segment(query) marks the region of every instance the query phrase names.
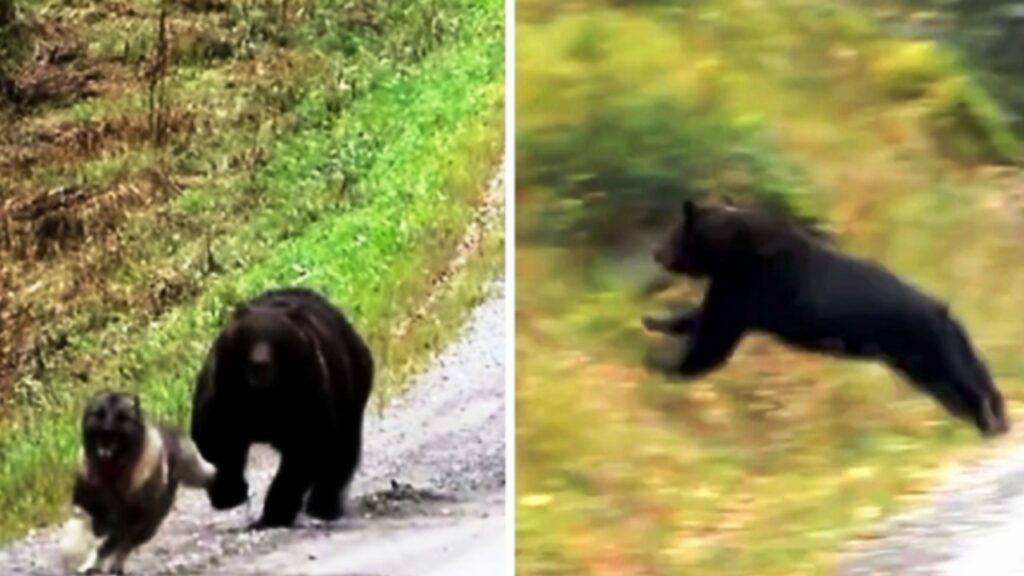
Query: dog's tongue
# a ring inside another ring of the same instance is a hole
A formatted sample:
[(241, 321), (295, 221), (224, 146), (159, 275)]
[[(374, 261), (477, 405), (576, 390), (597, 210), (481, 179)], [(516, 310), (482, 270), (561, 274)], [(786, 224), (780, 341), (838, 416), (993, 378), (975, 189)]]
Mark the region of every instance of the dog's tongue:
[(104, 482), (109, 482), (117, 479), (120, 472), (120, 467), (112, 457), (112, 453), (108, 450), (99, 450), (98, 457), (95, 465), (97, 473)]

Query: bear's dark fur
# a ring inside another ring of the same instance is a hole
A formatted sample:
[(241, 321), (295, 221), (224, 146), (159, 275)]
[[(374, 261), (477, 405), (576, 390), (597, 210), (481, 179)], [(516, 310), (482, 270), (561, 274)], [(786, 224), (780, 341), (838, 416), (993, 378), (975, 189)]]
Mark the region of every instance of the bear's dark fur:
[(972, 422), (986, 436), (1000, 435), (1009, 429), (1002, 397), (959, 322), (950, 313), (946, 305), (905, 282), (877, 264), (843, 254), (786, 219), (760, 210), (710, 203), (699, 205), (686, 201), (682, 222), (655, 253), (655, 261), (671, 272), (710, 280), (701, 308), (665, 318), (643, 318), (646, 329), (678, 335), (690, 334), (685, 356), (673, 371), (685, 376), (697, 376), (719, 367), (728, 359), (745, 332), (766, 332), (795, 347), (849, 358), (881, 360), (906, 377), (918, 388), (936, 398), (951, 414)]
[(216, 480), (207, 492), (212, 505), (218, 509), (232, 508), (245, 502), (249, 490), (243, 472), (251, 443), (269, 443), (281, 453), (280, 465), (269, 490), (258, 526), (287, 526), (293, 524), (307, 492), (306, 512), (314, 517), (330, 521), (343, 515), (343, 493), (353, 475), (360, 459), (363, 415), (373, 385), (374, 365), (370, 350), (342, 312), (317, 293), (306, 289), (290, 288), (269, 291), (237, 307), (233, 315), (214, 342), (199, 375), (193, 398), (192, 436), (201, 454), (218, 468)]

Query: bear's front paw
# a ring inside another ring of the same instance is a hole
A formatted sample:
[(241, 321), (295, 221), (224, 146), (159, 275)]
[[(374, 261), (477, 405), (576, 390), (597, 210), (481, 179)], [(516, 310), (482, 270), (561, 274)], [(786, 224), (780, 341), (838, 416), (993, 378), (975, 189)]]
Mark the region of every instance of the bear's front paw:
[(251, 531), (258, 531), (276, 528), (285, 528), (290, 527), (295, 523), (296, 513), (276, 512), (270, 512), (264, 511), (261, 517), (256, 521), (249, 525), (248, 529)]
[(328, 495), (312, 494), (307, 503), (306, 508), (306, 512), (312, 517), (324, 521), (333, 521), (341, 518), (344, 514), (344, 510), (339, 496), (335, 495)]
[(266, 523), (261, 519), (252, 522), (246, 527), (246, 531), (255, 532), (266, 530), (274, 527)]
[(217, 510), (225, 510), (234, 508), (245, 503), (248, 499), (248, 485), (244, 480), (240, 482), (229, 482), (216, 478), (208, 490), (209, 499), (213, 508)]

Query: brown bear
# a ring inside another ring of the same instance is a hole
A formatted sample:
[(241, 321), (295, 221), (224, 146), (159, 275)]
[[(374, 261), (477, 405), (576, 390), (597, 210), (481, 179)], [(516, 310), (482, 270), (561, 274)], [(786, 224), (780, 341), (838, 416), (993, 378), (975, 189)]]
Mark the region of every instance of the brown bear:
[(300, 288), (270, 290), (237, 307), (229, 321), (212, 344), (194, 389), (191, 434), (202, 456), (218, 468), (216, 480), (206, 491), (215, 509), (228, 509), (246, 502), (249, 491), (243, 474), (250, 444), (267, 442), (281, 453), (281, 462), (268, 492), (261, 518), (253, 527), (292, 526), (308, 492), (305, 510), (309, 515), (324, 520), (335, 520), (344, 514), (342, 495), (352, 478), (360, 459), (363, 415), (373, 386), (374, 364), (369, 348), (340, 310), (318, 293)]

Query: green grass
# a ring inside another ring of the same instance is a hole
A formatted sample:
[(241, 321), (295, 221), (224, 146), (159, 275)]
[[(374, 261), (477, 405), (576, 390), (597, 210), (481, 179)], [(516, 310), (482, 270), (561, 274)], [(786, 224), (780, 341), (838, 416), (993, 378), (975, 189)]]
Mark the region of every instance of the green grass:
[[(882, 368), (800, 354), (760, 338), (748, 338), (725, 369), (693, 382), (669, 382), (642, 369), (642, 358), (648, 349), (661, 350), (667, 342), (640, 336), (639, 316), (659, 310), (661, 302), (693, 304), (697, 293), (691, 287), (655, 302), (638, 295), (644, 276), (617, 262), (590, 263), (587, 271), (576, 269), (570, 252), (521, 245), (517, 250), (517, 282), (534, 287), (528, 295), (517, 297), (517, 523), (518, 569), (521, 574), (589, 573), (602, 574), (825, 574), (834, 553), (850, 539), (866, 534), (882, 517), (907, 505), (932, 480), (935, 467), (952, 452), (977, 444), (973, 429), (954, 421)], [(994, 346), (984, 348), (1005, 391), (1020, 399), (1020, 367), (993, 354)], [(996, 333), (981, 329), (975, 337), (989, 343)]]
[[(380, 85), (415, 72), (417, 65), (435, 50), (497, 33), (493, 6), (460, 0), (401, 0), (384, 4), (371, 0), (349, 1), (340, 17), (334, 0), (303, 2), (304, 13), (291, 14), (287, 27), (278, 26), (279, 15), (236, 4), (228, 13), (201, 14), (172, 10), (174, 30), (238, 36), (235, 57), (214, 61), (176, 60), (166, 83), (172, 130), (168, 146), (157, 149), (147, 131), (146, 88), (130, 62), (92, 61), (112, 76), (103, 95), (64, 105), (47, 105), (28, 111), (5, 137), (5, 143), (36, 161), (11, 170), (0, 169), (0, 192), (26, 198), (58, 186), (83, 185), (103, 199), (102, 210), (81, 210), (87, 241), (43, 261), (19, 250), (34, 245), (30, 227), (19, 227), (12, 256), (0, 258), (0, 284), (13, 295), (4, 312), (15, 320), (0, 337), (0, 421), (24, 404), (65, 403), (66, 386), (50, 386), (46, 371), (75, 372), (86, 377), (94, 372), (94, 359), (62, 344), (70, 338), (96, 337), (98, 332), (141, 328), (159, 319), (168, 309), (191, 302), (224, 272), (234, 274), (267, 257), (280, 242), (294, 237), (322, 216), (350, 207), (360, 194), (356, 152), (373, 154), (374, 140), (384, 134), (356, 135), (348, 144), (358, 149), (336, 152), (304, 179), (326, 178), (320, 186), (303, 185), (301, 198), (270, 191), (268, 165), (298, 133), (325, 131)], [(79, 39), (104, 38), (114, 43), (152, 44), (157, 1), (133, 5), (134, 16), (115, 10), (104, 20), (88, 17), (109, 8), (102, 0), (85, 9), (54, 1), (26, 7), (25, 19), (60, 19)], [(70, 152), (64, 144), (87, 141), (100, 147)], [(47, 369), (41, 373), (25, 351), (36, 351)], [(372, 18), (373, 27), (349, 23), (350, 18)], [(187, 34), (172, 36), (176, 50)]]
[[(1013, 161), (1013, 142), (1001, 153), (981, 153), (1009, 134), (986, 94), (957, 109), (983, 124), (996, 121), (995, 129), (936, 131), (936, 87), (955, 81), (977, 96), (969, 64), (951, 58), (921, 72), (912, 66), (875, 66), (891, 39), (857, 6), (802, 0), (773, 3), (771, 12), (756, 3), (719, 0), (690, 3), (673, 13), (651, 5), (609, 9), (606, 2), (582, 1), (562, 12), (518, 11), (533, 18), (519, 25), (517, 141), (542, 144), (517, 156), (517, 248), (517, 571), (521, 574), (673, 574), (790, 576), (830, 573), (843, 546), (865, 535), (929, 487), (943, 462), (983, 449), (977, 435), (882, 367), (794, 352), (766, 338), (747, 338), (725, 368), (699, 380), (668, 382), (641, 367), (647, 351), (678, 353), (679, 343), (644, 335), (638, 318), (671, 305), (698, 303), (702, 286), (683, 280), (650, 297), (643, 290), (655, 274), (649, 252), (661, 215), (678, 214), (678, 199), (728, 191), (758, 197), (775, 194), (788, 208), (824, 219), (844, 250), (873, 258), (946, 301), (965, 324), (1016, 415), (1024, 398), (1024, 367), (1016, 345), (1024, 336), (1020, 295), (1003, 287), (1024, 281), (1024, 259), (1016, 234), (1021, 209), (1005, 198), (1006, 184), (987, 176), (985, 163)], [(756, 126), (763, 137), (753, 141), (734, 126)], [(894, 98), (891, 80), (914, 84)], [(626, 224), (632, 210), (649, 216)], [(750, 172), (738, 157), (765, 168)], [(593, 138), (571, 139), (591, 129)]]
[[(422, 281), (448, 261), (500, 156), (503, 96), (503, 5), (496, 0), (464, 6), (462, 34), (401, 74), (379, 79), (373, 90), (340, 116), (323, 118), (276, 144), (271, 162), (257, 176), (265, 191), (262, 201), (274, 207), (255, 219), (253, 242), (266, 244), (262, 256), (212, 281), (198, 297), (147, 325), (124, 321), (71, 340), (72, 356), (89, 358), (92, 368), (88, 385), (79, 384), (68, 371), (53, 368), (47, 375), (47, 387), (63, 391), (56, 401), (34, 409), (23, 406), (0, 430), (0, 533), (7, 539), (59, 516), (66, 505), (68, 477), (77, 449), (78, 408), (87, 393), (100, 386), (138, 390), (151, 413), (184, 425), (188, 417), (188, 399), (196, 369), (224, 313), (234, 301), (275, 285), (296, 284), (318, 288), (346, 309), (377, 351), (401, 315), (426, 297), (431, 287)], [(389, 367), (406, 365), (451, 329), (427, 326), (407, 343), (389, 346), (380, 393), (385, 397), (404, 374)], [(442, 324), (455, 323), (473, 290), (465, 286), (454, 291), (456, 304), (440, 306)], [(337, 184), (344, 174), (359, 177), (354, 198), (337, 198)], [(324, 114), (314, 95), (299, 106), (308, 115)], [(329, 200), (334, 206), (312, 219), (306, 211), (321, 208)], [(287, 231), (260, 237), (258, 230)]]

